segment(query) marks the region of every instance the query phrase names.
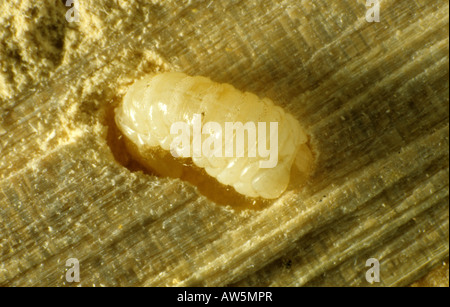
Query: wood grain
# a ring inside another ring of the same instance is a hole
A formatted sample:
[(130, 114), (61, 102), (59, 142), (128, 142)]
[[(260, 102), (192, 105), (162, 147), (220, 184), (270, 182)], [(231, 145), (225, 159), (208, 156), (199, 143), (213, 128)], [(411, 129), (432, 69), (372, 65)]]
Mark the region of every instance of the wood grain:
[[(377, 258), (381, 263), (381, 286), (402, 286), (411, 284), (448, 258), (449, 252), (449, 85), (448, 1), (381, 0), (381, 22), (367, 23), (365, 1), (248, 1), (171, 1), (135, 2), (122, 6), (111, 1), (84, 1), (80, 8), (80, 23), (70, 24), (58, 17), (59, 27), (43, 26), (50, 31), (62, 31), (64, 38), (55, 66), (42, 66), (43, 59), (24, 61), (24, 68), (7, 77), (0, 104), (0, 286), (99, 286), (221, 286), (228, 285), (247, 286), (370, 286), (365, 277), (367, 258)], [(210, 201), (188, 183), (128, 169), (116, 161), (106, 140), (109, 109), (132, 81), (150, 71), (179, 70), (191, 75), (202, 75), (272, 99), (305, 123), (317, 156), (315, 172), (305, 187), (290, 186), (282, 197), (262, 211), (235, 211)], [(73, 285), (65, 280), (66, 260), (73, 257), (80, 260), (81, 282)], [(23, 1), (21, 10), (28, 5), (47, 8), (53, 1)], [(21, 78), (37, 67), (47, 71), (32, 78)], [(5, 49), (2, 66), (14, 55)], [(28, 82), (25, 88), (18, 86), (21, 80)], [(19, 53), (26, 51), (15, 44)]]

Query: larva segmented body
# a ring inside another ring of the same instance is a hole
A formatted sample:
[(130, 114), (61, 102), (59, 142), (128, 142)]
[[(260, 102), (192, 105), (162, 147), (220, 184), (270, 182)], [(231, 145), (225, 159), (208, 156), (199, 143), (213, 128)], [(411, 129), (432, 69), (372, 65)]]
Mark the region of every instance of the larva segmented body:
[[(294, 163), (302, 173), (308, 173), (312, 162), (312, 155), (307, 145), (308, 137), (296, 119), (267, 98), (261, 99), (251, 93), (239, 91), (229, 84), (219, 84), (205, 77), (190, 77), (183, 73), (170, 72), (146, 76), (133, 84), (128, 90), (121, 105), (116, 110), (115, 120), (122, 133), (139, 148), (146, 147), (171, 151), (171, 145), (177, 136), (170, 132), (173, 123), (184, 122), (194, 129), (195, 116), (201, 114), (201, 123), (215, 122), (219, 124), (224, 131), (227, 122), (255, 123), (255, 128), (260, 123), (277, 123), (278, 130), (277, 149), (277, 162), (275, 167), (261, 168), (262, 161), (267, 161), (267, 157), (262, 157), (259, 152), (254, 156), (249, 154), (251, 146), (258, 146), (259, 144), (250, 145), (250, 132), (246, 131), (245, 156), (208, 155), (191, 155), (194, 164), (203, 169), (222, 184), (232, 186), (238, 193), (251, 197), (261, 197), (267, 199), (277, 198), (285, 191), (289, 183), (291, 168)], [(191, 135), (189, 140), (191, 144), (195, 141)], [(215, 131), (210, 130), (209, 135), (214, 136)], [(203, 129), (203, 138), (208, 134)]]

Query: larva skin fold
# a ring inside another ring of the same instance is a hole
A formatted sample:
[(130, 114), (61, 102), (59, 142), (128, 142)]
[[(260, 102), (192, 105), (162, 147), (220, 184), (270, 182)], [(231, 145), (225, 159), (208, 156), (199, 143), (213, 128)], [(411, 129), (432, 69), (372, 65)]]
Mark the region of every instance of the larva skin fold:
[[(158, 74), (148, 75), (133, 84), (128, 90), (122, 102), (115, 110), (115, 120), (119, 129), (135, 146), (142, 155), (151, 151), (165, 150), (169, 153), (172, 142), (177, 135), (170, 134), (171, 124), (178, 122), (185, 122), (192, 126), (194, 114), (202, 114), (201, 123), (218, 122), (224, 131), (225, 122), (257, 123), (265, 121), (268, 135), (270, 122), (278, 122), (278, 162), (274, 168), (260, 168), (260, 161), (266, 161), (267, 157), (261, 157), (258, 152), (256, 157), (249, 157), (247, 137), (244, 146), (245, 152), (244, 157), (220, 157), (208, 156), (192, 157), (192, 162), (198, 167), (204, 169), (206, 173), (225, 185), (232, 186), (238, 193), (250, 197), (261, 197), (265, 199), (278, 198), (286, 189), (290, 180), (291, 168), (294, 163), (302, 175), (306, 176), (311, 169), (312, 155), (307, 143), (308, 137), (296, 119), (267, 98), (261, 99), (251, 93), (239, 91), (231, 85), (216, 83), (205, 77), (198, 76), (192, 77), (176, 71)], [(175, 170), (171, 176), (181, 176)], [(155, 165), (163, 162), (153, 161)], [(204, 133), (201, 138), (207, 138)]]

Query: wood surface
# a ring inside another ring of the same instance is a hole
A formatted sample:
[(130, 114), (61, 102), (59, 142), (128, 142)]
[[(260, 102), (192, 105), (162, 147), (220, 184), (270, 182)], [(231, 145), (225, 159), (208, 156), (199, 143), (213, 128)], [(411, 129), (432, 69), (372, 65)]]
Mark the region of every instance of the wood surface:
[[(216, 1), (88, 1), (80, 3), (80, 22), (68, 23), (64, 16), (68, 8), (59, 1), (19, 1), (3, 4), (2, 16), (0, 100), (0, 286), (226, 286), (370, 286), (366, 279), (366, 259), (375, 258), (380, 261), (381, 281), (375, 286), (404, 286), (413, 283), (449, 257), (449, 2), (441, 0), (381, 0), (380, 22), (366, 22), (366, 1), (344, 0)], [(211, 77), (213, 81), (230, 83), (239, 89), (268, 97), (293, 114), (306, 128), (317, 156), (315, 171), (305, 186), (290, 186), (287, 192), (264, 210), (236, 210), (210, 201), (191, 184), (177, 179), (161, 178), (123, 166), (107, 141), (111, 109), (132, 82), (147, 73), (170, 70)], [(65, 278), (67, 258), (79, 258), (81, 283), (68, 283)]]

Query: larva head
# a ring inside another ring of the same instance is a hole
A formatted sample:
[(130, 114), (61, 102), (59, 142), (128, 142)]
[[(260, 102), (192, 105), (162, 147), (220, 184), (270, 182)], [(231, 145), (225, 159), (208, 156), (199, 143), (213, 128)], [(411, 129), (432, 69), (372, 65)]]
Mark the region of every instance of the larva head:
[(279, 197), (286, 189), (288, 185), (290, 177), (290, 166), (284, 165), (278, 165), (278, 167), (267, 169), (253, 179), (252, 183), (251, 183), (254, 190), (258, 196), (267, 199), (274, 199)]

